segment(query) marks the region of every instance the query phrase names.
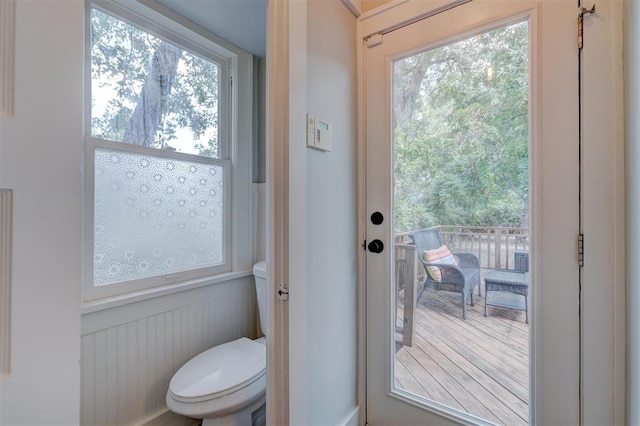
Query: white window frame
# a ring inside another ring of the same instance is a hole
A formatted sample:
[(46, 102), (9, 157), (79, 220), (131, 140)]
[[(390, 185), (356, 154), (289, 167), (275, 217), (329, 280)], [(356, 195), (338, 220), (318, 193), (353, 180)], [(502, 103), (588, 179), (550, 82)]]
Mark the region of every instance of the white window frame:
[[(153, 297), (156, 292), (171, 290), (176, 291), (209, 284), (238, 276), (239, 272), (250, 270), (252, 262), (252, 237), (250, 233), (252, 218), (250, 188), (251, 177), (252, 95), (252, 56), (190, 22), (157, 3), (120, 0), (95, 0), (86, 2), (85, 69), (84, 228), (83, 291), (83, 306), (92, 310), (102, 304), (111, 305), (113, 301), (139, 300), (141, 296)], [(116, 149), (126, 152), (144, 153), (154, 156), (222, 166), (224, 170), (224, 241), (223, 264), (116, 283), (94, 286), (94, 156), (96, 148)], [(90, 18), (94, 8), (220, 65), (219, 106), (219, 155), (218, 159), (93, 138), (91, 134), (91, 61)]]

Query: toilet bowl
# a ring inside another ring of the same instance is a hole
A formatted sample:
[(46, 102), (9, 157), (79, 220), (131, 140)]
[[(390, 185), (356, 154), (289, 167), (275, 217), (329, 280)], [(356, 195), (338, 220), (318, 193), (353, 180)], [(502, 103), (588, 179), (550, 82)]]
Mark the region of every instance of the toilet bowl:
[[(202, 426), (225, 425), (251, 425), (254, 414), (265, 405), (266, 381), (266, 342), (265, 337), (254, 341), (245, 337), (213, 347), (192, 358), (177, 371), (171, 380), (166, 397), (167, 406), (171, 411), (185, 416), (203, 420)], [(264, 318), (266, 295), (266, 265), (264, 261), (254, 265), (258, 307), (263, 334), (266, 327)]]

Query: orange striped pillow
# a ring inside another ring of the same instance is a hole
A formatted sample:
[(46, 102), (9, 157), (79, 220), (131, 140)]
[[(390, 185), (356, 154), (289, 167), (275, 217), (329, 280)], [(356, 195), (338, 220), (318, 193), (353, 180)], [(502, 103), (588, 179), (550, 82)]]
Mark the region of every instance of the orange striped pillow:
[[(437, 249), (429, 250), (425, 250), (423, 254), (424, 260), (428, 263), (450, 264), (457, 265), (457, 261), (455, 257), (445, 245), (443, 245)], [(427, 270), (432, 279), (437, 282), (441, 282), (442, 278), (442, 274), (440, 268), (436, 266), (427, 266)]]

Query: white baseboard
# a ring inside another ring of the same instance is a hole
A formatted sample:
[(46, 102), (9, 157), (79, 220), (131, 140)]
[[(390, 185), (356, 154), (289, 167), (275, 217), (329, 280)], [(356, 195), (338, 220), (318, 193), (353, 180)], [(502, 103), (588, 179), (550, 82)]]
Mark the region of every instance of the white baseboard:
[(339, 424), (343, 426), (358, 426), (359, 424), (359, 407), (355, 407), (352, 412), (347, 415)]

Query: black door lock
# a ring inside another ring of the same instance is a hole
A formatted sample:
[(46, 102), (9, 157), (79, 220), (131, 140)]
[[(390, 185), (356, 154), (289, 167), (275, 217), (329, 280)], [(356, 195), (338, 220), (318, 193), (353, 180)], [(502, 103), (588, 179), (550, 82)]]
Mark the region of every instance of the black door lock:
[(381, 253), (384, 249), (384, 245), (382, 241), (378, 239), (375, 239), (368, 244), (368, 250), (373, 253)]
[(379, 212), (374, 212), (371, 216), (371, 222), (375, 225), (379, 225), (383, 223), (384, 219), (383, 215)]

